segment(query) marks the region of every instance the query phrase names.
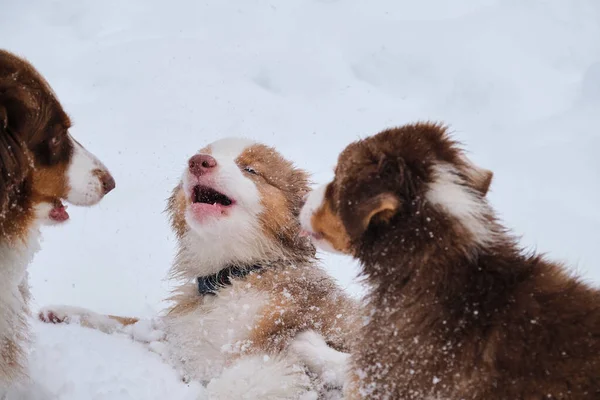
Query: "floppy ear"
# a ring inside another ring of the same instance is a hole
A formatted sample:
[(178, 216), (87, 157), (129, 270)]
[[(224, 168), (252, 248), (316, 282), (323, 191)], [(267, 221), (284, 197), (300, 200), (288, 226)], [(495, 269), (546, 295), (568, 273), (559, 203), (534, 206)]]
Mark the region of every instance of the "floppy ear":
[(14, 185), (22, 179), (24, 174), (24, 158), (20, 144), (11, 133), (8, 127), (8, 114), (6, 108), (0, 104), (0, 216), (4, 214), (9, 206), (9, 201), (15, 189)]
[(357, 237), (363, 234), (372, 223), (377, 222), (389, 222), (397, 212), (400, 206), (400, 201), (395, 194), (388, 192), (384, 192), (366, 200), (359, 204), (355, 208), (355, 215), (350, 224), (346, 224), (346, 228), (351, 237)]
[(6, 109), (3, 105), (0, 104), (0, 134), (2, 134), (6, 132), (8, 125), (8, 113)]
[(30, 171), (30, 165), (23, 140), (14, 129), (15, 123), (19, 128), (24, 124), (18, 119), (21, 115), (15, 111), (20, 111), (18, 101), (10, 96), (7, 92), (0, 87), (0, 215), (4, 214), (10, 205), (10, 200), (18, 190)]
[(178, 237), (183, 236), (186, 230), (185, 213), (185, 192), (184, 194), (182, 183), (179, 183), (173, 190), (167, 202), (167, 205), (164, 211), (168, 214), (169, 220), (171, 224), (171, 227)]

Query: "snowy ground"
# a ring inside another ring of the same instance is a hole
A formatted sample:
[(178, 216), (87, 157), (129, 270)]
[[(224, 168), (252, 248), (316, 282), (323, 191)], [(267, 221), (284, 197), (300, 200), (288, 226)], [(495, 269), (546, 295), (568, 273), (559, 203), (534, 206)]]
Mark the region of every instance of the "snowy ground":
[[(600, 230), (600, 159), (596, 157), (600, 143), (600, 3), (596, 0), (452, 0), (397, 1), (393, 0), (211, 0), (203, 1), (95, 0), (0, 0), (0, 46), (28, 57), (50, 81), (75, 122), (74, 136), (105, 161), (117, 178), (117, 190), (93, 209), (70, 209), (72, 220), (68, 226), (46, 230), (43, 248), (31, 268), (35, 307), (56, 303), (76, 304), (103, 312), (149, 316), (160, 310), (169, 284), (163, 280), (173, 253), (173, 239), (161, 210), (189, 155), (205, 144), (226, 135), (248, 136), (275, 146), (313, 174), (316, 182), (330, 178), (337, 154), (348, 142), (386, 127), (420, 119), (446, 120), (479, 164), (496, 172), (491, 197), (507, 223), (522, 235), (525, 243), (566, 261), (592, 281), (600, 282), (600, 265), (595, 257)], [(124, 337), (111, 337), (73, 326), (65, 328), (36, 324), (37, 343), (32, 353), (33, 375), (45, 397), (55, 396), (60, 399), (194, 399), (202, 388), (185, 386), (159, 359)], [(353, 294), (361, 291), (354, 279), (357, 267), (346, 259), (326, 256), (323, 263)]]

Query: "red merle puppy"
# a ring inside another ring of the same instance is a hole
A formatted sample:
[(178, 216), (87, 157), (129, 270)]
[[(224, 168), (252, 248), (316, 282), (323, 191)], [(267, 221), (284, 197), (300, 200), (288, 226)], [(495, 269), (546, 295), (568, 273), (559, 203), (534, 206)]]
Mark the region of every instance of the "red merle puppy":
[(89, 206), (98, 202), (115, 187), (115, 182), (104, 165), (77, 142), (69, 133), (71, 122), (47, 82), (28, 62), (0, 49), (0, 398), (15, 383), (25, 377), (26, 364), (24, 348), (28, 338), (27, 322), (29, 291), (26, 268), (39, 246), (39, 225), (44, 224), (59, 224), (70, 218), (62, 201), (77, 205)]
[(486, 197), (493, 173), (472, 164), (441, 125), (421, 123), (388, 130), (350, 145), (340, 154), (333, 181), (310, 195), (301, 213), (302, 226), (312, 235), (315, 243), (353, 256), (362, 262), (362, 273), (370, 287), (366, 308), (367, 321), (359, 333), (351, 359), (347, 398), (478, 400), (600, 399), (600, 292), (570, 275), (563, 265), (536, 254), (525, 253), (500, 222)]

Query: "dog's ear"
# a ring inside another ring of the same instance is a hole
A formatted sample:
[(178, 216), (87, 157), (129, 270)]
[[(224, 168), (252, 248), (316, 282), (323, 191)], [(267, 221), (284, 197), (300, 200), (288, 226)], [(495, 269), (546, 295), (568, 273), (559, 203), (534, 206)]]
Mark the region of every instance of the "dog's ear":
[[(0, 220), (11, 205), (10, 200), (14, 197), (14, 193), (20, 189), (22, 183), (30, 171), (30, 165), (26, 149), (26, 145), (20, 135), (20, 128), (24, 127), (24, 122), (18, 119), (24, 115), (19, 111), (23, 110), (17, 98), (16, 100), (10, 91), (4, 90), (0, 81)], [(16, 125), (17, 130), (13, 129)]]
[(483, 197), (484, 196), (487, 195), (493, 178), (493, 172), (489, 170), (485, 169), (481, 169), (477, 178), (474, 185), (475, 189), (479, 191)]
[(187, 229), (185, 219), (185, 193), (183, 189), (183, 184), (179, 183), (173, 190), (167, 202), (167, 205), (165, 211), (168, 215), (171, 227), (180, 239), (184, 235)]
[(468, 169), (467, 175), (470, 181), (473, 188), (474, 189), (483, 196), (486, 196), (489, 190), (493, 177), (493, 172), (487, 169), (477, 166), (469, 161), (467, 161)]
[(372, 224), (387, 224), (399, 212), (402, 205), (402, 200), (404, 193), (409, 199), (411, 186), (406, 165), (402, 159), (382, 156), (372, 166), (372, 171), (360, 173), (352, 178), (352, 182), (348, 182), (342, 190), (343, 194), (340, 198), (340, 205), (343, 222), (348, 233), (351, 238), (359, 238)]
[(350, 237), (358, 237), (364, 233), (372, 223), (388, 223), (394, 215), (398, 212), (400, 205), (400, 201), (396, 195), (390, 192), (385, 192), (376, 195), (365, 200), (356, 205), (353, 219), (348, 220), (352, 222), (345, 224)]
[(8, 124), (8, 113), (5, 107), (4, 106), (0, 104), (0, 134), (4, 134), (7, 130)]

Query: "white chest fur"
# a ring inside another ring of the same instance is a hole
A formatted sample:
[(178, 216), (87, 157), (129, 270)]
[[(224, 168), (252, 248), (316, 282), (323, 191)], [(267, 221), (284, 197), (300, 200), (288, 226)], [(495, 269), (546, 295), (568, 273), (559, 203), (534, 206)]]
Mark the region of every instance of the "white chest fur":
[[(26, 314), (28, 309), (26, 297), (29, 293), (27, 268), (34, 255), (39, 249), (39, 232), (36, 228), (29, 235), (27, 241), (12, 243), (0, 243), (0, 343), (6, 344), (11, 343), (18, 348), (24, 345), (27, 337)], [(8, 368), (12, 369), (14, 374), (18, 376), (16, 365), (23, 367), (26, 361), (19, 359), (20, 351), (13, 354), (7, 354), (0, 356), (0, 371), (4, 371)], [(0, 373), (0, 391), (12, 382), (3, 381), (8, 375)], [(4, 356), (16, 358), (6, 360)]]
[(258, 315), (268, 300), (267, 294), (248, 287), (241, 283), (236, 285), (222, 289), (216, 296), (207, 296), (202, 305), (184, 315), (170, 316), (166, 318), (167, 341), (169, 350), (169, 356), (174, 364), (181, 367), (185, 375), (189, 378), (206, 382), (220, 374), (225, 364), (227, 357), (239, 352), (248, 344), (249, 333), (255, 324)]
[(22, 309), (23, 298), (19, 290), (19, 285), (26, 284), (27, 272), (27, 268), (36, 252), (39, 250), (39, 232), (35, 230), (30, 233), (27, 241), (8, 244), (0, 244), (0, 311), (4, 314), (0, 319), (0, 335), (2, 335), (6, 328), (4, 325), (10, 325), (6, 318), (11, 316), (5, 314), (20, 313)]

